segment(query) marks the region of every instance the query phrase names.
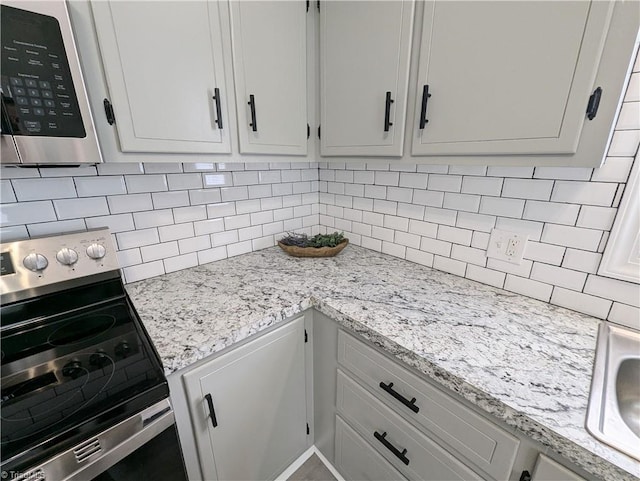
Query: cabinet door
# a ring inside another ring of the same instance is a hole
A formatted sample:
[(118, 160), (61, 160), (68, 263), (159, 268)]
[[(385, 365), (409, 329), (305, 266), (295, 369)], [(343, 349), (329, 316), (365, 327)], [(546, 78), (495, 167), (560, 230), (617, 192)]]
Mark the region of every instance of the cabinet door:
[[(592, 1), (566, 1), (550, 2), (528, 1), (509, 2), (495, 1), (436, 1), (425, 3), (417, 87), (416, 91), (413, 148), (413, 155), (554, 154), (575, 154), (584, 121), (588, 121), (585, 114), (590, 95), (595, 88), (593, 84), (611, 16), (614, 2)], [(421, 115), (426, 110), (427, 123), (421, 123)]]
[(232, 0), (230, 4), (233, 49), (233, 56), (240, 149), (242, 153), (307, 155), (306, 65), (306, 7), (304, 2), (282, 1), (244, 1)]
[(585, 479), (572, 471), (544, 455), (540, 454), (532, 477), (532, 481), (556, 481), (560, 480), (567, 481), (586, 481)]
[(263, 480), (274, 479), (307, 448), (304, 335), (304, 318), (299, 318), (286, 325), (229, 352), (184, 375), (184, 382), (204, 480)]
[(321, 155), (402, 156), (403, 143), (406, 109), (406, 102), (414, 5), (414, 1), (327, 1), (320, 4), (321, 132)]
[(230, 152), (227, 109), (225, 100), (230, 93), (224, 84), (221, 27), (218, 2), (153, 1), (112, 1), (93, 1), (92, 8), (103, 64), (115, 114), (120, 147), (123, 152), (220, 153)]

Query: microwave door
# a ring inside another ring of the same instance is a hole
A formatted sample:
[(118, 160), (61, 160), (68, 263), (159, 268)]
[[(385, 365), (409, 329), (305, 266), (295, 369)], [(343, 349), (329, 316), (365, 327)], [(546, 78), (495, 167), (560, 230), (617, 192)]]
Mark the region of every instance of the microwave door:
[(0, 142), (0, 163), (5, 164), (20, 164), (21, 162), (19, 154), (12, 135), (11, 136), (11, 131), (8, 112), (5, 103), (5, 98), (2, 94), (1, 105), (1, 119)]

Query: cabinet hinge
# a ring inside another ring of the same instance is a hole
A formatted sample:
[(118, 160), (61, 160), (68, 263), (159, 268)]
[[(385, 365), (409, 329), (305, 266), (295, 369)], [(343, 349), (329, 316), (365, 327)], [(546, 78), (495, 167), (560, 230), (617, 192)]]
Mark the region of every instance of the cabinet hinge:
[(307, 124), (307, 139), (311, 138), (310, 137), (310, 126), (311, 125)]
[(112, 105), (109, 100), (105, 98), (103, 101), (105, 112), (106, 117), (109, 124), (109, 125), (113, 125), (115, 122), (115, 118), (114, 111)]
[(310, 1), (311, 0), (306, 0), (306, 9), (307, 13), (309, 11)]
[(317, 131), (318, 137), (318, 139), (321, 139), (321, 126), (318, 127), (318, 133)]
[(320, 10), (320, 0), (317, 0), (317, 8), (319, 12)]
[(305, 328), (304, 335), (304, 342), (307, 343), (308, 341), (308, 334), (306, 329)]
[(306, 434), (308, 435), (310, 434), (310, 430), (308, 422), (306, 425)]
[(602, 94), (602, 87), (597, 87), (589, 99), (587, 108), (586, 112), (588, 120), (593, 120), (596, 116), (601, 98)]
[(531, 481), (531, 475), (529, 472), (529, 471), (524, 470), (521, 474), (519, 481)]

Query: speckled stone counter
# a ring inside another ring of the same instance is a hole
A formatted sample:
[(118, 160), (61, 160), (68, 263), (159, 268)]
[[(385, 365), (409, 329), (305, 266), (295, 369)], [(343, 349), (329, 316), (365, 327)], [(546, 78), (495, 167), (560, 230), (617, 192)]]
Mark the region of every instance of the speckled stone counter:
[(301, 259), (289, 257), (276, 247), (130, 284), (127, 289), (163, 360), (168, 375), (310, 307), (315, 307), (345, 327), (360, 334), (410, 366), (532, 438), (551, 448), (587, 471), (606, 480), (640, 478), (640, 463), (595, 440), (584, 427), (597, 334), (598, 319), (362, 248), (350, 246), (335, 258)]

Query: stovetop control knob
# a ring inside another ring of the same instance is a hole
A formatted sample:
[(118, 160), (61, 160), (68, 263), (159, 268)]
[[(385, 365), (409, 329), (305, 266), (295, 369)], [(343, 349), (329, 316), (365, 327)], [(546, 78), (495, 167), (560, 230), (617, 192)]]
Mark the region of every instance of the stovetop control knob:
[(101, 368), (110, 363), (110, 359), (104, 350), (99, 350), (90, 356), (90, 365), (95, 366)]
[(73, 379), (77, 378), (86, 371), (82, 366), (81, 361), (77, 360), (78, 359), (74, 359), (69, 362), (63, 366), (62, 371), (62, 375), (66, 377), (70, 377)]
[(131, 347), (127, 341), (120, 341), (115, 347), (115, 351), (114, 349), (115, 354), (119, 357), (127, 357), (127, 356), (131, 351)]
[(97, 243), (94, 243), (87, 247), (86, 252), (89, 258), (97, 260), (104, 257), (106, 253), (105, 247), (101, 244)]
[(28, 269), (34, 272), (42, 271), (48, 266), (48, 262), (47, 258), (43, 255), (38, 253), (29, 253), (23, 260), (23, 265)]
[(70, 266), (74, 264), (78, 261), (78, 256), (77, 252), (73, 249), (65, 247), (56, 253), (56, 258), (61, 264), (65, 265)]

